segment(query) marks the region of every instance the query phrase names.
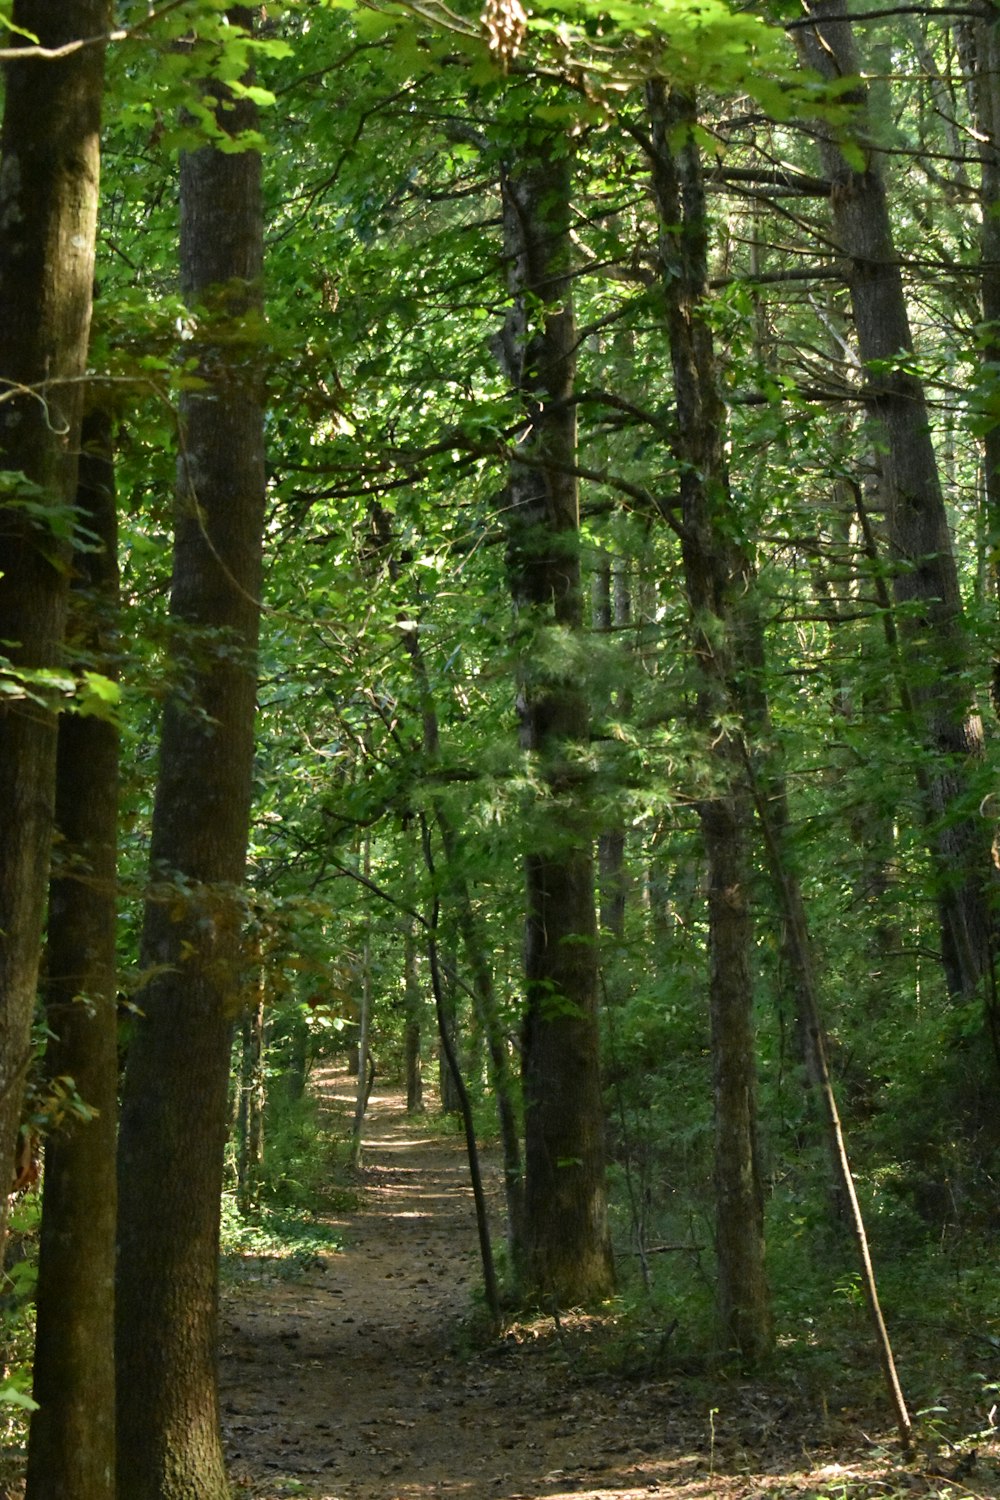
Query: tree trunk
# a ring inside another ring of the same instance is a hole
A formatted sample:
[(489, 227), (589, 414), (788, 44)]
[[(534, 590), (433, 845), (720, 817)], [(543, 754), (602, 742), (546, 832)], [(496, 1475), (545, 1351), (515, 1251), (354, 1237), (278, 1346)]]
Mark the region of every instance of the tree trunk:
[(404, 987), (405, 1027), (404, 1040), (407, 1099), (407, 1113), (412, 1115), (423, 1111), (423, 1085), (421, 1063), (421, 1043), (423, 1006), (418, 968), (418, 952), (415, 934), (411, 923), (404, 929)]
[[(69, 580), (67, 528), (76, 485), (82, 393), (91, 315), (99, 169), (99, 137), (104, 65), (103, 47), (94, 44), (55, 61), (36, 58), (7, 64), (0, 156), (0, 390), (0, 469), (15, 475), (0, 507), (0, 642), (17, 675), (55, 666), (62, 639)], [(0, 804), (5, 822), (0, 850), (0, 1180), (11, 1181), (36, 993), (54, 801), (57, 720), (45, 693), (0, 694)], [(18, 0), (12, 21), (49, 48), (105, 33), (111, 16), (107, 0)], [(5, 1234), (7, 1195), (0, 1191), (0, 1264)], [(29, 394), (10, 396), (17, 387), (32, 388)]]
[[(865, 153), (865, 170), (859, 171), (845, 159), (834, 139), (820, 126), (820, 154), (830, 182), (834, 235), (844, 254), (860, 357), (868, 368), (866, 392), (872, 417), (881, 429), (894, 596), (906, 677), (905, 690), (915, 729), (927, 752), (927, 767), (921, 778), (921, 796), (936, 880), (943, 963), (948, 990), (955, 998), (973, 996), (992, 963), (993, 935), (988, 896), (991, 830), (985, 819), (969, 813), (968, 763), (982, 755), (982, 725), (972, 712), (967, 677), (968, 649), (955, 561), (922, 382), (902, 367), (913, 346), (899, 261), (896, 255), (879, 151), (866, 135), (868, 94), (862, 85), (842, 97), (856, 106), (861, 120), (855, 144)], [(807, 7), (817, 25), (796, 32), (805, 61), (830, 81), (859, 74), (851, 26), (844, 20), (841, 0), (815, 0)]]
[(265, 1069), (266, 983), (264, 965), (259, 943), (254, 943), (252, 957), (256, 972), (253, 977), (252, 1001), (241, 1022), (239, 1092), (237, 1116), (237, 1201), (244, 1214), (256, 1207), (259, 1199), (264, 1150), (264, 1117), (266, 1097)]
[(574, 381), (575, 327), (571, 300), (570, 159), (566, 139), (534, 127), (520, 155), (502, 174), (505, 249), (512, 302), (502, 340), (507, 375), (525, 403), (529, 430), (512, 454), (509, 479), (508, 574), (517, 617), (519, 742), (545, 784), (529, 833), (533, 849), (526, 855), (525, 1008), (523, 1043), (525, 1130), (525, 1247), (519, 1274), (524, 1292), (567, 1306), (608, 1296), (614, 1286), (606, 1208), (603, 1107), (600, 1084), (597, 1015), (597, 935), (591, 831), (585, 807), (584, 764), (589, 739), (579, 542), (575, 413), (569, 401)]
[[(47, 1139), (39, 1260), (33, 1395), (39, 1406), (31, 1421), (27, 1477), (27, 1500), (113, 1500), (115, 1460), (114, 1306), (117, 1087), (116, 880), (118, 777), (118, 732), (112, 720), (95, 716), (64, 715), (59, 724), (55, 813), (60, 845), (49, 897), (46, 1014), (50, 1037), (45, 1066), (49, 1077), (69, 1076), (94, 1118), (66, 1123)], [(77, 500), (80, 521), (100, 543), (77, 555), (70, 620), (70, 645), (106, 675), (113, 676), (118, 595), (115, 500), (110, 417), (95, 411), (84, 420)]]
[[(360, 1164), (362, 1132), (372, 1080), (369, 1074), (371, 1054), (370, 1043), (372, 1003), (371, 954), (370, 927), (366, 926), (362, 947), (362, 994), (357, 1049), (358, 1068), (355, 1107), (350, 1149), (350, 1165), (356, 1169)], [(370, 835), (365, 834), (362, 855), (362, 874), (365, 880), (371, 880), (371, 844)]]
[[(499, 1017), (492, 967), (480, 921), (474, 908), (463, 869), (462, 839), (443, 799), (432, 794), (431, 803), (445, 857), (443, 876), (449, 906), (453, 906), (471, 978), (475, 1010), (487, 1046), (489, 1078), (496, 1104), (503, 1153), (505, 1194), (508, 1220), (508, 1241), (513, 1265), (519, 1262), (523, 1244), (524, 1202), (523, 1175), (514, 1086), (506, 1042)], [(440, 760), (440, 732), (437, 710), (419, 633), (408, 620), (402, 629), (420, 699), (422, 726), (422, 749), (429, 765)], [(388, 552), (390, 576), (398, 580), (399, 569), (391, 557), (392, 517), (378, 504), (372, 506), (373, 525), (380, 547)], [(441, 1105), (450, 1113), (458, 1112), (459, 1101), (445, 1056), (441, 1055)], [(450, 1037), (454, 1039), (454, 1010)], [(454, 999), (453, 986), (446, 992)]]
[[(131, 1500), (221, 1500), (227, 1493), (220, 1435), (216, 1369), (218, 1237), (232, 1025), (242, 999), (241, 897), (251, 794), (264, 485), (262, 402), (257, 363), (262, 242), (259, 156), (204, 148), (181, 158), (181, 259), (183, 291), (198, 320), (197, 355), (206, 389), (188, 392), (183, 401), (171, 609), (178, 646), (178, 684), (164, 711), (151, 852), (152, 881), (142, 940), (142, 965), (153, 974), (136, 998), (142, 1013), (128, 1054), (120, 1138), (118, 1335), (119, 1405), (119, 1493)], [(231, 134), (254, 124), (254, 110), (245, 99), (229, 105), (220, 86), (219, 124)], [(232, 17), (249, 25), (246, 11)]]
[[(627, 883), (625, 864), (626, 835), (621, 824), (603, 829), (598, 839), (599, 928), (611, 952), (624, 939)], [(631, 623), (631, 602), (623, 559), (603, 558), (596, 576), (593, 593), (594, 629), (608, 633), (613, 629), (622, 630)], [(632, 693), (626, 688), (613, 693), (606, 707), (608, 714), (627, 719), (632, 707)]]
[[(452, 976), (456, 970), (454, 950), (451, 946), (442, 965), (439, 1030), (447, 1033), (447, 1041), (457, 1058), (457, 1031), (458, 1009), (456, 988)], [(460, 1114), (461, 1104), (459, 1088), (448, 1058), (448, 1048), (443, 1037), (439, 1036), (438, 1056), (439, 1090), (441, 1113), (452, 1115)]]
[[(1000, 26), (993, 4), (984, 3), (982, 19), (973, 23), (973, 42), (968, 59), (972, 69), (976, 132), (980, 161), (981, 253), (981, 309), (985, 327), (982, 357), (985, 369), (995, 373), (1000, 366)], [(1000, 600), (1000, 423), (994, 422), (986, 429), (983, 441), (984, 483), (986, 514), (986, 548), (995, 602)], [(1000, 650), (995, 651), (993, 663), (992, 694), (994, 712), (1000, 716)]]
[(771, 1349), (772, 1327), (764, 1260), (763, 1199), (757, 1148), (755, 1047), (751, 963), (753, 933), (749, 907), (751, 797), (743, 756), (742, 729), (727, 726), (745, 716), (750, 662), (752, 575), (741, 545), (725, 455), (726, 417), (718, 386), (711, 330), (703, 315), (707, 291), (707, 219), (703, 180), (695, 135), (696, 113), (694, 99), (654, 81), (647, 86), (652, 132), (654, 190), (660, 222), (659, 255), (677, 410), (674, 450), (680, 473), (681, 547), (699, 681), (698, 716), (706, 737), (706, 789), (698, 807), (707, 861), (711, 1023), (715, 1117), (715, 1172), (718, 1323), (722, 1342), (753, 1364)]
[(788, 864), (786, 849), (787, 804), (782, 783), (778, 805), (773, 803), (774, 783), (763, 789), (753, 780), (755, 798), (773, 874), (782, 905), (790, 946), (794, 951), (798, 998), (809, 1034), (815, 1088), (822, 1105), (828, 1146), (859, 1262), (861, 1280), (876, 1343), (882, 1375), (893, 1411), (904, 1454), (911, 1450), (912, 1425), (896, 1369), (893, 1352), (881, 1309), (867, 1234), (856, 1190), (827, 1058), (826, 1040), (821, 1018), (806, 911), (799, 882)]

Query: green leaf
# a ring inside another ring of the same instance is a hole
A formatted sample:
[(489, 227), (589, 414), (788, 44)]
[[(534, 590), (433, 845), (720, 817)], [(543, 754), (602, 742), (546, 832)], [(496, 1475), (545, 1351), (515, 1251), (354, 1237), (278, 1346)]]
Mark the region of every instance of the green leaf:
[(12, 1381), (0, 1386), (0, 1405), (16, 1406), (28, 1412), (36, 1411), (40, 1408), (27, 1391), (20, 1389)]

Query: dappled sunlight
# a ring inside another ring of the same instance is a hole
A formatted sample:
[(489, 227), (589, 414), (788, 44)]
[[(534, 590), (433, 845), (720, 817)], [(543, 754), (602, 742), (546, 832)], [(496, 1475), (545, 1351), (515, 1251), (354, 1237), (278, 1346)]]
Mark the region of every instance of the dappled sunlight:
[[(984, 1500), (1000, 1493), (994, 1444), (980, 1443), (975, 1483), (944, 1485), (926, 1464), (904, 1468), (880, 1430), (881, 1412), (836, 1410), (825, 1386), (813, 1394), (791, 1383), (750, 1382), (719, 1370), (709, 1381), (642, 1364), (630, 1374), (627, 1326), (617, 1301), (592, 1311), (552, 1311), (512, 1319), (500, 1340), (482, 1338), (476, 1228), (461, 1145), (454, 1136), (437, 1136), (381, 1095), (372, 1101), (357, 1178), (358, 1210), (321, 1220), (338, 1228), (342, 1250), (299, 1261), (293, 1277), (263, 1262), (251, 1283), (229, 1287), (223, 1329), (223, 1419), (236, 1494), (264, 1500), (486, 1500), (791, 1500), (795, 1496), (858, 1500), (920, 1492), (932, 1500)], [(487, 1154), (485, 1165), (493, 1204), (500, 1199), (499, 1164)], [(343, 1120), (353, 1117), (353, 1096), (344, 1088)]]

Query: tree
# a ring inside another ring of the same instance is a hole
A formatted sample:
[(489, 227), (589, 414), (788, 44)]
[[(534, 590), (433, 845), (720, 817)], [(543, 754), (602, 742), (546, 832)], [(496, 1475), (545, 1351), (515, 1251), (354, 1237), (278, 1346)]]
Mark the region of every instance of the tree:
[[(116, 1004), (118, 731), (110, 705), (96, 693), (89, 714), (64, 714), (59, 722), (55, 811), (57, 838), (47, 924), (46, 1020), (50, 1038), (45, 1060), (48, 1078), (75, 1090), (79, 1103), (51, 1128), (45, 1147), (44, 1190), (39, 1259), (33, 1396), (38, 1405), (31, 1422), (27, 1490), (31, 1500), (113, 1500), (115, 1463), (114, 1293), (116, 1207), (115, 1168), (118, 1069)], [(96, 670), (104, 685), (116, 671), (118, 570), (111, 417), (97, 405), (84, 416), (76, 511), (89, 543), (75, 557), (68, 646), (79, 658), (78, 671)]]
[[(104, 56), (101, 41), (110, 21), (107, 0), (70, 0), (56, 9), (40, 0), (21, 0), (12, 16), (23, 42), (36, 35), (42, 47), (59, 48), (85, 37), (91, 43), (55, 60), (31, 54), (8, 65), (0, 154), (0, 461), (4, 474), (0, 535), (0, 649), (8, 659), (0, 708), (0, 799), (8, 822), (0, 862), (0, 1172), (10, 1178), (29, 1058), (54, 801), (56, 733), (53, 675), (57, 671), (66, 610), (83, 388), (92, 304)], [(0, 1253), (6, 1224), (6, 1194), (0, 1192)]]
[[(867, 372), (866, 397), (883, 455), (882, 465), (893, 586), (903, 658), (905, 703), (928, 755), (920, 776), (923, 810), (934, 863), (945, 975), (952, 996), (970, 998), (993, 969), (994, 919), (990, 906), (990, 829), (985, 820), (968, 812), (968, 764), (983, 757), (983, 727), (971, 704), (968, 645), (959, 583), (922, 381), (906, 366), (914, 348), (875, 131), (869, 118), (865, 87), (857, 84), (849, 96), (857, 111), (854, 140), (846, 154), (828, 129), (820, 134), (820, 153), (830, 182), (834, 234), (845, 256), (859, 353)], [(808, 9), (814, 23), (798, 32), (803, 55), (823, 78), (849, 81), (860, 73), (852, 33), (833, 0), (818, 0)]]
[[(220, 1500), (227, 1492), (221, 1445), (216, 1377), (217, 1259), (232, 1025), (243, 1001), (243, 883), (251, 795), (264, 492), (263, 420), (260, 370), (262, 231), (259, 154), (252, 148), (255, 105), (212, 83), (218, 140), (184, 153), (181, 163), (181, 281), (193, 330), (191, 380), (182, 400), (171, 609), (176, 676), (163, 716), (151, 849), (151, 881), (142, 937), (143, 983), (124, 1081), (119, 1154), (119, 1254), (117, 1359), (119, 1375), (119, 1493), (138, 1500)], [(234, 47), (249, 33), (249, 14), (234, 13)]]
[(528, 117), (518, 131), (502, 170), (504, 245), (512, 303), (502, 338), (506, 374), (525, 405), (526, 435), (510, 455), (507, 567), (516, 614), (520, 743), (542, 788), (524, 857), (526, 889), (523, 1067), (525, 1126), (525, 1244), (521, 1278), (527, 1292), (553, 1298), (561, 1306), (593, 1301), (611, 1293), (613, 1276), (607, 1225), (597, 1023), (597, 935), (592, 844), (583, 763), (589, 732), (589, 704), (582, 657), (583, 613), (579, 551), (579, 504), (575, 477), (576, 419), (572, 402), (576, 337), (572, 303), (570, 231), (571, 156), (568, 139)]
[(698, 807), (707, 864), (709, 987), (714, 1087), (717, 1286), (719, 1328), (724, 1343), (752, 1362), (761, 1360), (772, 1344), (772, 1321), (764, 1261), (763, 1192), (759, 1162), (751, 968), (750, 851), (752, 809), (743, 738), (752, 683), (751, 641), (754, 582), (729, 484), (725, 411), (719, 393), (711, 329), (706, 319), (707, 267), (707, 220), (693, 97), (654, 79), (647, 88), (651, 125), (651, 166), (660, 225), (659, 260), (676, 404), (674, 448), (680, 496), (679, 531), (698, 680), (697, 718), (708, 745), (708, 765)]

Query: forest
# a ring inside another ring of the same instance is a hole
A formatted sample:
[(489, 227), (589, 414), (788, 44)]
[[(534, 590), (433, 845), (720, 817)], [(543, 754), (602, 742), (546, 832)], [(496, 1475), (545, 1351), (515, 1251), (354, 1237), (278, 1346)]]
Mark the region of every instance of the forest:
[[(10, 1185), (0, 1202), (0, 1491), (37, 1500), (227, 1500), (219, 1390), (220, 1286), (250, 1245), (282, 1245), (364, 1189), (366, 1104), (391, 1085), (420, 1127), (467, 1146), (476, 1283), (462, 1310), (469, 1349), (496, 1351), (529, 1326), (582, 1340), (592, 1378), (670, 1378), (715, 1414), (726, 1390), (782, 1389), (803, 1430), (833, 1407), (857, 1412), (853, 1436), (889, 1456), (880, 1476), (794, 1489), (827, 1500), (997, 1494), (1000, 1373), (1000, 13), (991, 0), (936, 4), (825, 0), (282, 0), (255, 8), (214, 0), (0, 0), (0, 1149)], [(349, 1076), (356, 1100), (332, 1128), (319, 1082)]]

